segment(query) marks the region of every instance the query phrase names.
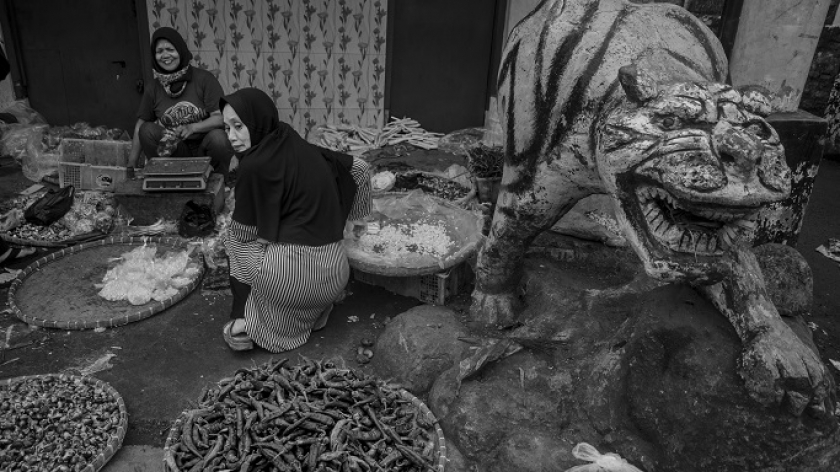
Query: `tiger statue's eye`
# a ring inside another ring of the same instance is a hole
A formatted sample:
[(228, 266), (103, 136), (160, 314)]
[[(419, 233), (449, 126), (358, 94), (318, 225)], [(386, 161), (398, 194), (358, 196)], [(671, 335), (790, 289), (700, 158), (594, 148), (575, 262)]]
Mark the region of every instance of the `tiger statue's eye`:
[(660, 119), (659, 122), (660, 127), (666, 130), (672, 130), (677, 128), (681, 126), (680, 120), (676, 117), (670, 116), (665, 116)]

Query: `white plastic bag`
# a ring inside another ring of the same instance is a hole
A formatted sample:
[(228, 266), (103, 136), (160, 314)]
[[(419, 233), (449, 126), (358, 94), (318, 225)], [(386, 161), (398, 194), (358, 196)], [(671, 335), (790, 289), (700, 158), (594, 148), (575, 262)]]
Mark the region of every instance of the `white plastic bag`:
[(579, 465), (566, 470), (566, 472), (642, 472), (641, 470), (632, 465), (615, 453), (600, 454), (596, 448), (587, 443), (579, 443), (572, 449), (572, 454), (575, 458), (589, 462), (589, 464)]

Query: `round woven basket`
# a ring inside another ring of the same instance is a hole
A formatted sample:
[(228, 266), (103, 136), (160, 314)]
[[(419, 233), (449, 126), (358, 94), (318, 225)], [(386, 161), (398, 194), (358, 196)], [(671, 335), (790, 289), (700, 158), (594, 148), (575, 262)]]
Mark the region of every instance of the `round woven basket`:
[(41, 247), (62, 248), (86, 242), (100, 240), (106, 238), (109, 234), (99, 231), (92, 232), (83, 234), (62, 240), (56, 241), (48, 241), (29, 239), (25, 239), (11, 236), (7, 233), (0, 233), (0, 239), (8, 243), (19, 246)]
[[(453, 254), (441, 261), (424, 267), (405, 267), (376, 263), (357, 256), (354, 251), (348, 250), (348, 260), (351, 267), (366, 273), (392, 277), (410, 277), (435, 274), (456, 266), (472, 257), (479, 249), (483, 240), (483, 236), (476, 241), (468, 243), (461, 247)], [(454, 202), (434, 196), (426, 195), (442, 206), (461, 212), (467, 211)], [(403, 197), (408, 193), (398, 192), (384, 192), (373, 196), (374, 198), (397, 197)], [(480, 232), (481, 225), (477, 220), (476, 231)]]
[(136, 306), (124, 301), (108, 301), (98, 295), (99, 290), (93, 285), (100, 283), (108, 268), (108, 260), (120, 256), (138, 246), (153, 244), (164, 250), (184, 250), (187, 242), (178, 238), (113, 237), (106, 239), (72, 246), (50, 254), (32, 263), (19, 273), (9, 288), (8, 304), (15, 316), (30, 324), (44, 327), (77, 330), (120, 326), (147, 318), (173, 305), (182, 299), (198, 285), (204, 270), (204, 265), (200, 255), (192, 255), (199, 266), (199, 272), (191, 282), (171, 297), (162, 301), (153, 300), (144, 305)]
[(32, 379), (39, 379), (54, 378), (63, 380), (74, 379), (80, 379), (86, 382), (94, 384), (95, 387), (100, 388), (115, 400), (118, 405), (119, 411), (119, 422), (115, 431), (110, 436), (105, 446), (99, 454), (89, 460), (81, 472), (97, 472), (108, 462), (122, 445), (127, 430), (128, 416), (126, 407), (122, 398), (116, 390), (109, 384), (96, 378), (66, 374), (47, 374), (41, 375), (24, 376), (0, 380), (0, 391), (15, 383)]
[[(447, 452), (446, 443), (443, 432), (438, 420), (427, 406), (419, 399), (406, 390), (400, 388), (399, 393), (404, 399), (412, 403), (425, 418), (428, 422), (433, 424), (435, 430), (434, 434), (436, 442), (435, 448), (436, 454), (436, 459), (433, 464), (436, 472), (444, 472), (445, 466), (447, 462)], [(171, 449), (178, 440), (179, 442), (185, 419), (186, 412), (183, 412), (176, 420), (170, 429), (165, 442), (164, 449), (163, 468), (164, 472), (178, 472), (171, 468), (167, 462), (166, 458), (173, 453)]]

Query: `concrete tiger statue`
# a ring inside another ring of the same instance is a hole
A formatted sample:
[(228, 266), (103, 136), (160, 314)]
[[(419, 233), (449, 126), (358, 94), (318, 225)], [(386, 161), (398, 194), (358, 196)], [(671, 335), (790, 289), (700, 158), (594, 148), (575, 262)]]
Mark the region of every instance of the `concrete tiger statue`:
[(545, 0), (512, 30), (504, 51), (498, 77), (498, 105), (504, 140), (505, 162), (502, 186), (489, 235), (478, 256), (476, 285), (471, 312), (474, 319), (490, 324), (512, 324), (521, 305), (517, 292), (525, 250), (539, 233), (549, 228), (579, 200), (596, 192), (612, 195), (618, 221), (649, 275), (664, 281), (685, 281), (699, 287), (731, 322), (744, 345), (739, 371), (753, 397), (767, 405), (783, 405), (797, 415), (809, 407), (825, 410), (831, 380), (819, 356), (792, 332), (769, 300), (757, 261), (749, 248), (759, 208), (787, 197), (790, 192), (790, 172), (776, 131), (764, 119), (771, 111), (769, 97), (759, 88), (736, 89), (725, 84), (728, 66), (722, 47), (711, 31), (690, 13), (675, 5), (615, 0)]

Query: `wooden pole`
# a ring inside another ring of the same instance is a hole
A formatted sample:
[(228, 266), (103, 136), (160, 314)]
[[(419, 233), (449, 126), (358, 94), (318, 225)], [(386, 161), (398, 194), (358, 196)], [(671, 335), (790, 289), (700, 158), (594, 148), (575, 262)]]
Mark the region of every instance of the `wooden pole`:
[(797, 110), (813, 57), (829, 7), (830, 0), (775, 0), (771, 2), (764, 0), (744, 0), (734, 45), (730, 57), (730, 77), (733, 85), (761, 85), (775, 94), (774, 111), (792, 112)]

